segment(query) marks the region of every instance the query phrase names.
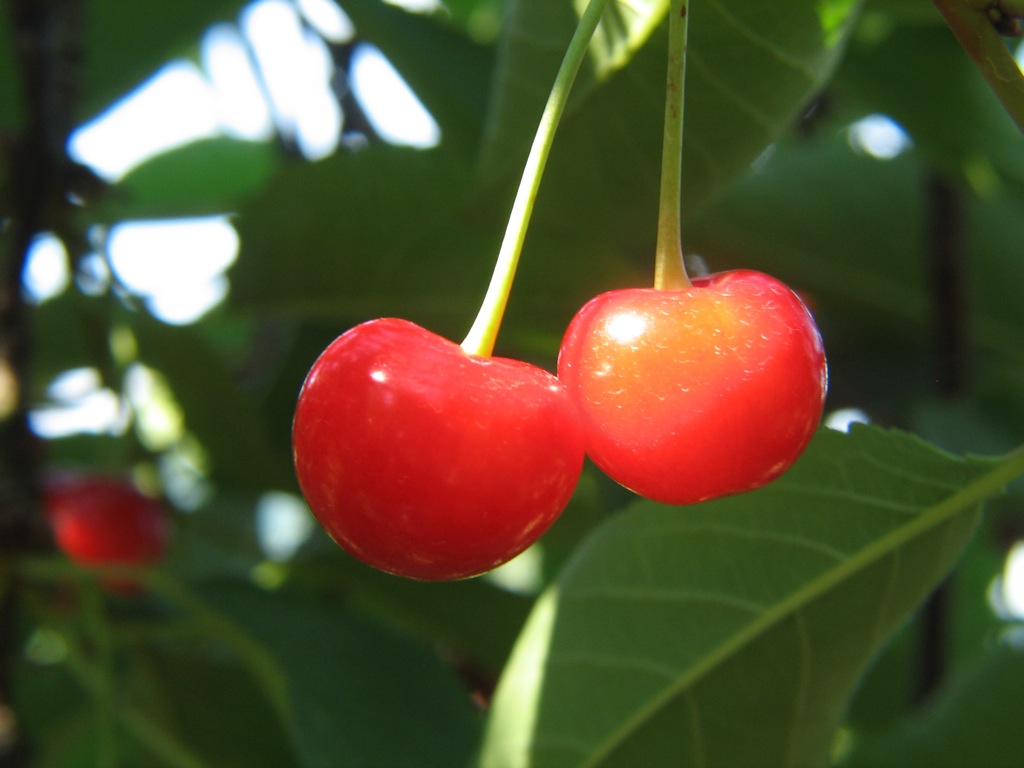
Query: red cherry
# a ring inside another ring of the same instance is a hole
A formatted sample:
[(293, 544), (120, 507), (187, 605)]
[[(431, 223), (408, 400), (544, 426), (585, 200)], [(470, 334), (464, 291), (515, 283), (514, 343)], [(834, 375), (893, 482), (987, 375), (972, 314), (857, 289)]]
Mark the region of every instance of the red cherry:
[(294, 458), (300, 487), (313, 513), (335, 541), (354, 556), (380, 570), (420, 580), (450, 580), (479, 575), (511, 559), (541, 536), (566, 506), (578, 480), (584, 458), (582, 430), (575, 405), (558, 379), (537, 367), (513, 359), (474, 357), (452, 342), (403, 319), (379, 319), (354, 327), (332, 342), (313, 365), (300, 392), (293, 425)]
[(158, 501), (143, 494), (128, 481), (118, 478), (99, 476), (67, 476), (52, 479), (46, 485), (43, 502), (45, 512), (51, 524), (58, 547), (77, 563), (87, 566), (148, 564), (160, 560), (165, 550), (169, 535), (169, 524), (164, 509)]
[(826, 362), (820, 335), (811, 315), (797, 295), (778, 280), (758, 272), (739, 270), (694, 279), (690, 288), (676, 290), (628, 289), (601, 294), (584, 306), (570, 323), (561, 348), (557, 373), (581, 406), (589, 456), (613, 479), (642, 496), (664, 503), (687, 504), (758, 488), (782, 474), (803, 451), (820, 421), (827, 384)]

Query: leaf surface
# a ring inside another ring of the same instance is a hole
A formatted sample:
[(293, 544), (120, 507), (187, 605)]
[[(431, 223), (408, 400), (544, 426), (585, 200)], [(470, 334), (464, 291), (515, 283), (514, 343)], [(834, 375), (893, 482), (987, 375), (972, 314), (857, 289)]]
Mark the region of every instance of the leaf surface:
[[(686, 83), (686, 120), (683, 151), (685, 203), (693, 207), (718, 192), (790, 124), (834, 67), (859, 4), (854, 0), (788, 0), (766, 4), (758, 0), (703, 0), (690, 6)], [(614, 131), (618, 141), (644, 141), (658, 163), (665, 89), (665, 19), (668, 3), (663, 0), (610, 3), (591, 48), (592, 56), (573, 91), (574, 103), (568, 106), (564, 143), (575, 146), (574, 127), (582, 123), (584, 132), (596, 125), (627, 123), (636, 131), (655, 123), (657, 131), (649, 137), (629, 131)], [(517, 166), (525, 156), (557, 68), (585, 3), (577, 2), (574, 8), (547, 0), (521, 0), (512, 4), (500, 46), (482, 157), (484, 175)], [(599, 86), (616, 77), (628, 80), (626, 99), (604, 100), (598, 109), (582, 108)], [(629, 153), (593, 153), (589, 162), (614, 163)], [(651, 56), (634, 55), (649, 45), (657, 51)]]
[(227, 584), (210, 586), (205, 594), (210, 603), (244, 628), (268, 648), (288, 679), (291, 702), (293, 740), (302, 765), (308, 768), (330, 768), (341, 765), (350, 766), (410, 768), (424, 765), (457, 766), (466, 764), (478, 734), (478, 722), (468, 697), (431, 647), (342, 603), (331, 604), (288, 590), (271, 593)]
[(475, 43), (456, 31), (441, 25), (435, 19), (423, 14), (407, 12), (377, 0), (346, 0), (344, 9), (356, 26), (358, 36), (371, 42), (389, 59), (439, 124), (445, 144), (454, 151), (469, 156), (475, 152), (481, 129), (493, 56), (492, 49)]
[(274, 144), (240, 141), (222, 137), (196, 141), (156, 156), (129, 172), (111, 191), (96, 212), (96, 218), (110, 223), (130, 219), (159, 218), (170, 216), (200, 216), (234, 211), (248, 196), (258, 192), (281, 163), (281, 157)]
[(244, 4), (241, 0), (178, 0), (174, 2), (147, 0), (126, 4), (121, 0), (90, 0), (85, 6), (88, 22), (85, 26), (84, 84), (82, 104), (85, 115), (91, 115), (108, 106), (128, 90), (138, 85), (172, 57), (184, 55), (194, 50), (204, 30), (214, 22), (233, 19)]
[(688, 508), (671, 508), (643, 502), (611, 521), (586, 543), (534, 610), (501, 681), (490, 716), (482, 757), (482, 766), (624, 766), (673, 764), (694, 765), (825, 765), (848, 696), (871, 657), (949, 569), (973, 531), (981, 502), (1024, 471), (1024, 451), (1000, 461), (959, 461), (912, 437), (862, 426), (848, 435), (822, 430), (798, 464), (779, 481), (758, 492)]

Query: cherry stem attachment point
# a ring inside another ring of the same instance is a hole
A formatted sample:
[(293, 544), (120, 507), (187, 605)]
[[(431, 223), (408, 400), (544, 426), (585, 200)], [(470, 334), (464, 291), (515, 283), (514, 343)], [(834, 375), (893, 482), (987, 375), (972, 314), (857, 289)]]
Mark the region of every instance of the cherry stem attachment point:
[(688, 288), (691, 284), (684, 265), (681, 232), (681, 187), (686, 54), (688, 30), (688, 0), (671, 0), (669, 11), (669, 42), (663, 146), (654, 286), (660, 290)]
[(461, 346), (467, 353), (484, 357), (491, 355), (505, 310), (543, 173), (556, 131), (571, 89), (608, 0), (591, 0), (581, 17), (556, 76), (530, 150), (513, 204), (490, 283), (476, 318)]

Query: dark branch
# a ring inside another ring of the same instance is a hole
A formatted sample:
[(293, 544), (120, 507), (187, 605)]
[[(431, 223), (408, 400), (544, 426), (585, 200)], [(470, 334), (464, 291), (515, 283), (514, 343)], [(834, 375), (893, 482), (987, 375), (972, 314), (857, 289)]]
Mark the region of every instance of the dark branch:
[[(81, 0), (7, 0), (4, 10), (9, 14), (13, 40), (0, 42), (14, 47), (21, 79), (22, 122), (9, 142), (3, 144), (9, 154), (7, 187), (0, 196), (9, 202), (5, 220), (0, 219), (0, 566), (9, 569), (15, 555), (51, 546), (47, 526), (38, 511), (40, 447), (28, 424), (32, 347), (32, 315), (23, 298), (22, 275), (35, 236), (49, 229), (61, 232), (68, 208), (65, 192), (72, 170), (64, 148), (72, 128), (80, 58)], [(0, 764), (14, 766), (29, 764), (28, 746), (20, 736), (11, 698), (11, 680), (17, 652), (17, 578), (10, 572), (0, 575), (0, 745)]]

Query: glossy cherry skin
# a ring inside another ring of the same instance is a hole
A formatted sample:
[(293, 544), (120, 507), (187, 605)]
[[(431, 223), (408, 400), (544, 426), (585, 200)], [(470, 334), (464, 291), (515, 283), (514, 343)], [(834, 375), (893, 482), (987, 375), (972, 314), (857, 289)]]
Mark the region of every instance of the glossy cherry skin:
[(827, 386), (826, 359), (816, 324), (800, 298), (781, 282), (760, 272), (737, 270), (694, 279), (690, 288), (678, 290), (630, 289), (609, 292), (592, 299), (574, 317), (562, 342), (557, 373), (581, 407), (589, 456), (608, 476), (640, 495), (666, 504), (688, 504), (759, 488), (782, 474), (803, 451), (820, 421)]
[(453, 580), (479, 575), (511, 559), (541, 537), (566, 506), (577, 484), (584, 458), (582, 426), (575, 405), (556, 376), (518, 360), (470, 355), (456, 344), (410, 322), (398, 319), (379, 319), (355, 327), (333, 341), (312, 366), (300, 393), (293, 423), (294, 461), (301, 490), (314, 515), (337, 543), (363, 562), (393, 574), (420, 580)]
[(85, 566), (124, 565), (143, 565), (158, 561), (163, 555), (168, 543), (170, 528), (166, 512), (158, 501), (143, 494), (125, 479), (105, 476), (60, 476), (47, 481), (44, 491), (43, 508), (52, 528), (57, 546), (75, 562)]

